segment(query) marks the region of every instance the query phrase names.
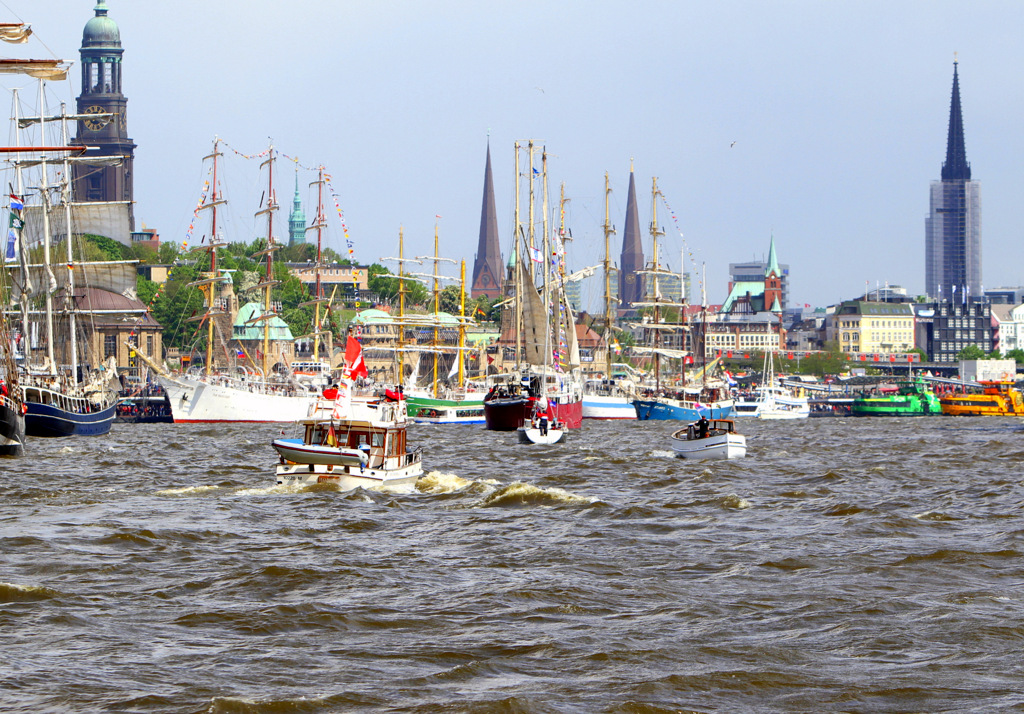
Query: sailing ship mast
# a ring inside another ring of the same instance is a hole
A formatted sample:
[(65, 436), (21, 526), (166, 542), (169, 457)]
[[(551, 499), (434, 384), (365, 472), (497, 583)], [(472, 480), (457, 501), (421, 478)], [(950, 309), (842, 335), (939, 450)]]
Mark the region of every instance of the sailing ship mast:
[[(45, 290), (46, 342), (47, 358), (48, 362), (47, 369), (50, 374), (57, 375), (57, 368), (54, 352), (53, 294), (56, 288), (56, 282), (51, 269), (51, 238), (49, 216), (49, 192), (46, 154), (40, 154), (41, 175), (40, 186), (42, 222), (43, 228), (43, 262), (49, 284)], [(41, 141), (45, 133), (44, 81), (39, 79), (39, 113), (40, 133)]]
[(661, 193), (657, 186), (657, 177), (652, 177), (652, 218), (650, 226), (650, 231), (653, 241), (653, 251), (652, 256), (654, 276), (654, 304), (655, 344), (656, 350), (654, 355), (655, 369), (655, 381), (656, 389), (660, 389), (660, 356), (657, 350), (660, 346), (660, 294), (658, 278), (659, 273), (658, 236), (664, 235), (664, 231), (659, 230), (657, 222), (657, 198)]
[[(72, 235), (71, 220), (71, 173), (69, 156), (65, 155), (63, 163), (63, 178), (62, 199), (64, 207), (67, 262), (67, 276), (66, 303), (69, 314), (70, 350), (71, 374), (73, 379), (77, 379), (78, 371), (76, 306), (74, 304), (75, 287), (74, 282)], [(61, 133), (62, 143), (66, 145), (69, 143), (67, 120), (66, 104), (61, 102), (61, 116), (62, 120)]]
[(273, 182), (273, 166), (276, 159), (273, 144), (271, 144), (267, 152), (268, 157), (261, 165), (261, 169), (266, 165), (268, 172), (268, 179), (267, 202), (266, 207), (255, 214), (256, 216), (267, 215), (267, 247), (253, 255), (254, 258), (262, 255), (266, 255), (266, 266), (265, 279), (256, 286), (264, 291), (264, 312), (258, 319), (263, 321), (263, 350), (261, 368), (265, 379), (269, 379), (268, 366), (270, 343), (270, 321), (277, 315), (272, 309), (271, 290), (279, 281), (274, 280), (273, 254), (282, 247), (276, 244), (273, 231), (273, 215), (278, 209)]
[(209, 242), (195, 249), (208, 252), (210, 257), (209, 271), (201, 280), (189, 283), (189, 287), (198, 287), (204, 295), (207, 305), (206, 314), (194, 319), (206, 320), (207, 325), (207, 334), (204, 373), (208, 379), (211, 375), (213, 363), (214, 325), (213, 317), (215, 313), (215, 292), (220, 280), (217, 265), (217, 249), (224, 244), (218, 242), (217, 206), (226, 204), (219, 191), (218, 174), (218, 158), (224, 155), (219, 151), (220, 138), (215, 135), (213, 151), (202, 160), (212, 160), (212, 188), (209, 201), (202, 204), (198, 210), (211, 210), (211, 234)]
[(610, 278), (611, 271), (610, 256), (610, 236), (616, 232), (610, 223), (610, 197), (611, 191), (608, 171), (605, 175), (605, 218), (603, 226), (605, 245), (605, 250), (603, 266), (605, 283), (604, 287), (605, 309), (605, 333), (604, 337), (606, 350), (606, 378), (610, 379), (612, 371), (612, 353), (610, 338), (612, 334), (613, 312)]
[(462, 258), (460, 272), (460, 310), (459, 333), (459, 350), (457, 354), (458, 366), (458, 384), (460, 388), (465, 387), (464, 376), (464, 358), (466, 318), (465, 313), (465, 295), (466, 297), (465, 284), (466, 275), (465, 266), (465, 259)]
[[(321, 277), (322, 255), (322, 233), (327, 224), (324, 212), (323, 193), (325, 167), (321, 164), (318, 168), (318, 178), (312, 185), (316, 185), (318, 194), (317, 210), (313, 224), (305, 230), (316, 230), (317, 246), (315, 269), (315, 289), (314, 300), (315, 304), (314, 319), (314, 348), (313, 353), (314, 361), (319, 360), (319, 349), (321, 338), (325, 334), (322, 330), (320, 306), (324, 300)], [(330, 341), (328, 340), (326, 346), (328, 353), (328, 359), (330, 359)]]
[(515, 369), (517, 373), (521, 368), (521, 356), (522, 324), (523, 314), (522, 303), (523, 291), (521, 275), (521, 266), (522, 254), (520, 250), (521, 236), (520, 199), (520, 170), (519, 166), (520, 152), (520, 145), (518, 141), (514, 144), (515, 191), (513, 257), (514, 261), (514, 278), (515, 308), (513, 332), (514, 338)]

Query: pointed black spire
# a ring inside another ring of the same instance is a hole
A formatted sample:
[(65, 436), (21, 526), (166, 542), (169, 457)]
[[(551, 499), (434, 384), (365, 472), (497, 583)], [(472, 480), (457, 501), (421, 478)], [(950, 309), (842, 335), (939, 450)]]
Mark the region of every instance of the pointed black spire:
[(644, 270), (644, 259), (641, 241), (634, 176), (631, 165), (622, 249), (620, 261), (619, 288), (620, 305), (624, 308), (630, 307), (632, 303), (642, 301), (644, 294), (644, 276), (638, 272)]
[(498, 231), (489, 144), (488, 139), (478, 247), (474, 266), (471, 293), (472, 297), (486, 296), (493, 299), (501, 296), (502, 259)]
[(970, 164), (966, 159), (963, 124), (957, 67), (957, 62), (955, 61), (947, 144), (947, 150), (946, 159), (942, 167), (941, 174), (942, 180), (971, 180)]

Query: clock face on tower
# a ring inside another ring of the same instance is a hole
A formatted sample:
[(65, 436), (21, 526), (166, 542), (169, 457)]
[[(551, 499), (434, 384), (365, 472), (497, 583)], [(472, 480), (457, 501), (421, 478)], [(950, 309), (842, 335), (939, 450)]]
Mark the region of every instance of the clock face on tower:
[[(83, 120), (84, 127), (91, 131), (98, 131), (106, 125), (108, 119), (97, 117), (95, 118), (88, 118)], [(105, 113), (103, 107), (95, 105), (85, 108), (83, 113), (88, 114), (100, 114)]]

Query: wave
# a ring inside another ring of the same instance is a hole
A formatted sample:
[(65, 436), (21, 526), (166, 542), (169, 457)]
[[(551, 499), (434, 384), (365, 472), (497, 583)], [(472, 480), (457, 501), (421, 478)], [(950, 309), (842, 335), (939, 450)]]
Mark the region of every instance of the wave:
[(589, 505), (600, 500), (593, 497), (583, 497), (555, 487), (549, 488), (541, 488), (524, 482), (514, 482), (496, 490), (484, 499), (483, 506), (527, 506), (531, 505), (548, 506), (571, 505)]
[(37, 602), (59, 598), (63, 595), (59, 591), (42, 586), (21, 585), (10, 583), (0, 582), (0, 603), (31, 602)]

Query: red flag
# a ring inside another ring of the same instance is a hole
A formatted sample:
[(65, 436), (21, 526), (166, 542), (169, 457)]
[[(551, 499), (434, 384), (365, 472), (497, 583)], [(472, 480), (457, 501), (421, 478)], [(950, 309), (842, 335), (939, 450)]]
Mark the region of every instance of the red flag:
[(368, 372), (361, 353), (361, 347), (358, 341), (351, 335), (349, 335), (346, 346), (345, 357), (347, 367), (350, 376), (354, 379), (360, 376), (368, 377)]

